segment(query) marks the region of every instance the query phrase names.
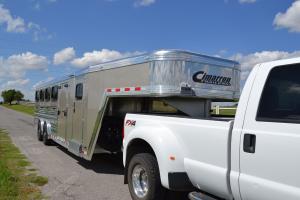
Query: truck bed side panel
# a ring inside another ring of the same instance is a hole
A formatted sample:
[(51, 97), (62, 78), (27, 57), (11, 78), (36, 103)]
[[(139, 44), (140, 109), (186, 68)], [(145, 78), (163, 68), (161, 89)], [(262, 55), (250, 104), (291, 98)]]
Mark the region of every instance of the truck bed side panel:
[(184, 131), (178, 136), (182, 142), (185, 150), (185, 156), (184, 161), (185, 169), (192, 183), (198, 188), (224, 198), (231, 198), (231, 194), (228, 175), (230, 168), (230, 152), (231, 130), (232, 122), (226, 122), (204, 120), (200, 120), (193, 126), (190, 124), (186, 125), (191, 127), (189, 132)]
[[(173, 172), (186, 172), (194, 185), (199, 188), (226, 198), (230, 196), (228, 174), (230, 166), (229, 159), (229, 148), (230, 142), (232, 121), (221, 121), (207, 120), (191, 119), (175, 117), (139, 115), (128, 114), (125, 119), (136, 120), (136, 129), (145, 125), (155, 127), (156, 131), (146, 134), (151, 138), (157, 138), (158, 142), (154, 142), (154, 148), (158, 148), (157, 150), (153, 149), (160, 154), (164, 154), (163, 158), (158, 158), (160, 168), (163, 160), (169, 159), (165, 154), (167, 153), (176, 157), (176, 161), (173, 166), (172, 162), (167, 162), (167, 165), (163, 165), (164, 169), (160, 169), (162, 176), (164, 171)], [(131, 134), (132, 128), (125, 128), (125, 148), (128, 141), (134, 139), (130, 136)], [(136, 134), (141, 137), (145, 133), (141, 133)], [(162, 144), (161, 149), (156, 145)], [(170, 144), (171, 141), (177, 141), (174, 143)], [(172, 147), (177, 144), (176, 148)], [(179, 165), (178, 166), (178, 162), (183, 164)], [(160, 152), (163, 148), (164, 152)], [(167, 135), (167, 138), (163, 135)], [(155, 156), (160, 157), (160, 155)]]

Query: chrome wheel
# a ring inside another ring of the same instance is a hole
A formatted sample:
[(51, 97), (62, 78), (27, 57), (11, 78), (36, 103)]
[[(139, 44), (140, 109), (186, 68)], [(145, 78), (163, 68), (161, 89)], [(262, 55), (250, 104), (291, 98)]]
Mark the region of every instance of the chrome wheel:
[(142, 198), (146, 196), (148, 192), (149, 188), (148, 176), (145, 169), (140, 165), (139, 164), (135, 166), (132, 172), (132, 183), (134, 191), (137, 197)]

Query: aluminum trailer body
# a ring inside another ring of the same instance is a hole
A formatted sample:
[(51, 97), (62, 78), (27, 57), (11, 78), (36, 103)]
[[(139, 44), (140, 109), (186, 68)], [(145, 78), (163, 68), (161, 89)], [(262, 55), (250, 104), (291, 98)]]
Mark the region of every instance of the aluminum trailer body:
[(106, 151), (117, 152), (122, 150), (122, 133), (123, 121), (126, 113), (141, 113), (150, 114), (154, 113), (165, 114), (181, 114), (194, 117), (208, 117), (210, 113), (210, 104), (212, 100), (231, 100), (239, 98), (240, 90), (239, 86), (240, 76), (240, 67), (238, 63), (229, 60), (207, 56), (186, 51), (174, 50), (161, 50), (133, 57), (121, 59), (88, 67), (74, 74), (40, 84), (36, 89), (36, 110), (35, 122), (38, 138), (46, 143), (51, 139), (63, 146), (76, 155), (90, 161), (94, 153)]

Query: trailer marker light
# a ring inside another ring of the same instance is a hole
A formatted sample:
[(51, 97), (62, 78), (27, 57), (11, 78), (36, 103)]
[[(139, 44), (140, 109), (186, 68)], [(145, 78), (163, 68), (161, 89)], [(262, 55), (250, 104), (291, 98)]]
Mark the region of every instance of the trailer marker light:
[(109, 93), (114, 92), (127, 92), (136, 91), (134, 92), (142, 91), (142, 87), (127, 87), (123, 88), (108, 88), (104, 89), (107, 90), (105, 91)]
[(141, 87), (135, 87), (135, 91), (141, 91)]
[(176, 159), (175, 156), (170, 156), (170, 160), (174, 161)]

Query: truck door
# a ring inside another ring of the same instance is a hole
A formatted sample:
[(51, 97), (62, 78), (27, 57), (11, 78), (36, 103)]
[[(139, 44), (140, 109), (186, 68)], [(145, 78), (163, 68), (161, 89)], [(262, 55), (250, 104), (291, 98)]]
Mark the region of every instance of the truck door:
[(69, 88), (68, 82), (67, 82), (60, 84), (60, 87), (58, 95), (58, 132), (58, 136), (64, 139), (66, 139), (67, 129), (67, 125), (68, 107), (68, 86)]
[(73, 139), (81, 144), (83, 139), (83, 131), (84, 115), (83, 104), (84, 106), (83, 99), (83, 92), (84, 94), (83, 87), (83, 80), (81, 79), (76, 78), (75, 83), (74, 101), (73, 104)]
[(293, 200), (300, 199), (300, 128), (300, 64), (294, 64), (282, 66), (272, 66), (272, 64), (263, 64), (260, 69), (255, 82), (254, 82), (248, 105), (243, 128), (242, 133), (240, 149), (240, 174), (239, 179), (241, 199), (247, 199), (260, 200), (258, 199), (269, 200), (280, 200), (284, 199)]

